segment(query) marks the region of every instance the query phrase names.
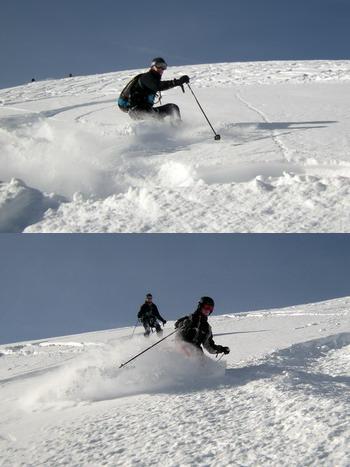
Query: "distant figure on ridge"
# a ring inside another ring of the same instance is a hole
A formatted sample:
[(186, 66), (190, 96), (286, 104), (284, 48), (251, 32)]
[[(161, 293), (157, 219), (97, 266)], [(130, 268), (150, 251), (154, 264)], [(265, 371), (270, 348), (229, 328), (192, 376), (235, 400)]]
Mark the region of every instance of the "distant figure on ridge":
[(137, 316), (140, 321), (143, 325), (145, 330), (144, 334), (146, 337), (150, 335), (152, 327), (156, 329), (157, 335), (161, 335), (163, 331), (159, 323), (160, 320), (165, 326), (166, 320), (162, 318), (159, 312), (157, 306), (153, 302), (153, 298), (151, 293), (147, 293), (145, 303), (141, 306)]
[(209, 315), (213, 312), (214, 306), (214, 301), (211, 297), (205, 296), (199, 300), (196, 311), (191, 315), (178, 319), (175, 324), (175, 328), (178, 329), (177, 336), (177, 341), (183, 343), (182, 350), (188, 355), (192, 354), (192, 350), (196, 349), (203, 353), (202, 345), (210, 354), (216, 354), (221, 353), (228, 354), (231, 350), (227, 347), (215, 344), (211, 327), (208, 322)]
[[(164, 59), (160, 57), (155, 57), (151, 63), (151, 68), (146, 72), (135, 76), (125, 87), (122, 91), (118, 100), (118, 105), (121, 110), (128, 113), (131, 118), (135, 120), (141, 120), (150, 117), (161, 119), (169, 116), (178, 121), (181, 121), (180, 111), (177, 105), (172, 103), (154, 107), (154, 104), (160, 102), (161, 98), (161, 92), (178, 86), (182, 86), (190, 81), (190, 78), (186, 75), (181, 76), (180, 78), (166, 81), (161, 81), (162, 75), (167, 68), (167, 64)], [(156, 103), (156, 97), (159, 92), (158, 100)]]

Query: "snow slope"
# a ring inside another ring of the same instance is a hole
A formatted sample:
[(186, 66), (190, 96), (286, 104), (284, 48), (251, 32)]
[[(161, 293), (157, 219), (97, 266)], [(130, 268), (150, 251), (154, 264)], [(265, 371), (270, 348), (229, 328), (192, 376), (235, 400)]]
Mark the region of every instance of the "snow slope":
[(0, 231), (13, 230), (14, 225), (27, 232), (338, 232), (350, 232), (350, 146), (349, 142), (350, 104), (350, 61), (308, 61), (302, 62), (265, 62), (212, 64), (169, 68), (163, 79), (170, 79), (184, 73), (190, 75), (192, 86), (217, 131), (223, 136), (220, 142), (214, 141), (212, 133), (189, 92), (183, 94), (178, 87), (163, 94), (163, 103), (176, 101), (181, 107), (184, 123), (180, 129), (156, 122), (133, 122), (117, 108), (115, 101), (126, 82), (141, 70), (132, 70), (101, 75), (38, 82), (0, 91), (0, 178), (4, 192), (13, 178), (23, 180), (24, 184), (42, 192), (43, 199), (53, 193), (60, 196), (58, 206), (50, 206), (38, 219), (26, 214), (26, 210), (37, 210), (37, 199), (26, 205), (15, 197), (5, 205), (0, 199), (0, 211), (8, 209), (17, 214), (17, 221), (1, 220)]
[[(216, 342), (231, 346), (231, 354), (218, 362), (213, 355), (203, 361), (187, 358), (177, 351), (172, 336), (123, 369), (118, 369), (119, 365), (147, 345), (158, 340), (154, 335), (147, 341), (138, 329), (132, 339), (132, 328), (128, 328), (0, 346), (0, 465), (86, 465), (239, 466), (348, 466), (350, 455), (350, 297), (324, 302), (273, 310), (216, 316), (211, 319)], [(172, 332), (173, 323), (167, 323), (166, 332)]]

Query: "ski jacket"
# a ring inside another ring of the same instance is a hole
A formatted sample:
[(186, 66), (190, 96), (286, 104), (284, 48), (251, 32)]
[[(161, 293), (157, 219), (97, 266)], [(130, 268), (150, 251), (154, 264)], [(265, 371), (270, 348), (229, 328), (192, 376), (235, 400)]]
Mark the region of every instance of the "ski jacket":
[(166, 322), (161, 316), (156, 305), (154, 303), (148, 304), (146, 301), (140, 308), (137, 317), (143, 321), (146, 321), (151, 324), (153, 322), (158, 319), (162, 322)]
[(175, 80), (161, 81), (161, 75), (152, 69), (147, 72), (138, 75), (132, 79), (122, 91), (118, 100), (118, 104), (121, 109), (127, 111), (132, 108), (148, 111), (153, 107), (157, 92), (168, 90), (178, 85)]
[(213, 354), (221, 350), (222, 346), (216, 345), (213, 339), (212, 329), (208, 322), (207, 316), (202, 315), (198, 310), (192, 314), (178, 319), (175, 324), (175, 328), (178, 329), (178, 336), (183, 340), (194, 345), (202, 350), (201, 345), (210, 353)]

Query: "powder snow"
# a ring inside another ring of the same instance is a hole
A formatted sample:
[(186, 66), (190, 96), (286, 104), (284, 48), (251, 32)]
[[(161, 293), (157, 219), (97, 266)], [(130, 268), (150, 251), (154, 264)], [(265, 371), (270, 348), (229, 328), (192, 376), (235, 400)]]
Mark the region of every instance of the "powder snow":
[(163, 93), (163, 103), (174, 102), (182, 108), (183, 126), (174, 129), (168, 122), (133, 121), (118, 109), (116, 100), (127, 81), (142, 70), (132, 70), (99, 75), (40, 81), (0, 91), (0, 231), (35, 232), (350, 232), (350, 226), (350, 61), (286, 61), (280, 62), (231, 63), (170, 67), (163, 79), (171, 79), (185, 73), (191, 77), (191, 85), (217, 132), (221, 134), (221, 141), (214, 141), (212, 132), (188, 89), (184, 95), (179, 87)]

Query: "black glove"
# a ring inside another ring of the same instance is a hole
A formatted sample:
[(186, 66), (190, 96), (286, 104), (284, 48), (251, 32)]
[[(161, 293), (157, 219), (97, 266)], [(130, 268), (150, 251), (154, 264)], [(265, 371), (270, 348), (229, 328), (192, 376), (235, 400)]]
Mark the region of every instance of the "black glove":
[(183, 86), (181, 85), (185, 84), (189, 83), (190, 79), (189, 76), (185, 75), (183, 75), (178, 79), (174, 79), (174, 85), (177, 86)]
[(163, 325), (165, 325), (167, 321), (165, 320), (163, 320)]
[(224, 353), (226, 355), (230, 353), (230, 351), (229, 347), (223, 346), (218, 345), (216, 349), (218, 353)]

